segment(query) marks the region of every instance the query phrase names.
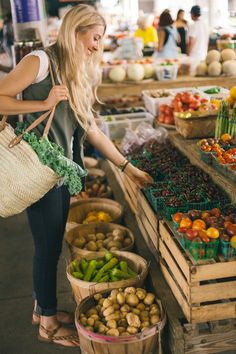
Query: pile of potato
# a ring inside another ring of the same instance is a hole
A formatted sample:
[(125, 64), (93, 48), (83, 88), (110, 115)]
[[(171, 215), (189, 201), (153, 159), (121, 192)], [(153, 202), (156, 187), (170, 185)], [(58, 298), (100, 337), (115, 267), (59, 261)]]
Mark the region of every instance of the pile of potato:
[(86, 191), (82, 193), (86, 193), (88, 197), (96, 197), (100, 198), (101, 197), (105, 197), (107, 194), (109, 190), (107, 184), (99, 182), (95, 182), (87, 185), (86, 184), (85, 190)]
[(90, 251), (114, 251), (124, 249), (132, 244), (132, 240), (125, 230), (115, 228), (112, 232), (104, 233), (100, 232), (95, 234), (89, 234), (85, 236), (79, 236), (73, 240), (73, 246), (84, 249)]
[(161, 321), (161, 316), (159, 307), (155, 302), (155, 295), (152, 293), (148, 293), (145, 289), (141, 288), (128, 287), (124, 289), (116, 289), (112, 290), (109, 296), (105, 298), (100, 294), (93, 295), (98, 305), (88, 310), (86, 313), (81, 313), (79, 317), (79, 322), (88, 330), (94, 332), (111, 336), (129, 336), (143, 331), (151, 326), (156, 324)]

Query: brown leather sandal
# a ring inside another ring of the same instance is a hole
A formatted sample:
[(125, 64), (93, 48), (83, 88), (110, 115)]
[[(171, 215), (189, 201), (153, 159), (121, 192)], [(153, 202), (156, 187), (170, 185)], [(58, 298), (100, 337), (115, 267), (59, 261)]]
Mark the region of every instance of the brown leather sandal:
[[(60, 310), (56, 312), (58, 313), (56, 314), (61, 313), (63, 313), (68, 315), (72, 315), (72, 319), (67, 321), (68, 320), (62, 320), (64, 321), (60, 320), (59, 322), (63, 324), (67, 324), (69, 325), (74, 324), (74, 318), (73, 314), (65, 310)], [(32, 325), (36, 326), (40, 324), (40, 315), (35, 311), (33, 311), (33, 315), (32, 320)], [(36, 317), (36, 319), (33, 318), (34, 317)]]
[(50, 343), (55, 344), (64, 345), (60, 343), (56, 343), (55, 341), (63, 341), (61, 340), (72, 342), (77, 342), (79, 347), (79, 339), (78, 335), (71, 335), (59, 336), (55, 336), (55, 335), (61, 327), (61, 324), (59, 324), (55, 329), (51, 330), (46, 329), (44, 326), (40, 325), (40, 329), (48, 336), (46, 337), (42, 337), (39, 333), (38, 336), (38, 340), (42, 342)]

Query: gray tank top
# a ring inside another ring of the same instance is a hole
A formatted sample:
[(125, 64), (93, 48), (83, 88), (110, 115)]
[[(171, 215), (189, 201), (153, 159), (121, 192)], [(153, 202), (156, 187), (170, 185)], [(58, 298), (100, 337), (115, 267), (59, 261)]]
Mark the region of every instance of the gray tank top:
[[(48, 136), (50, 141), (54, 142), (59, 145), (62, 146), (65, 152), (65, 156), (73, 160), (83, 167), (82, 156), (81, 158), (82, 150), (82, 142), (85, 131), (78, 122), (72, 109), (67, 101), (62, 101), (57, 105), (51, 127)], [(50, 75), (49, 74), (46, 78), (38, 83), (35, 83), (26, 88), (23, 93), (23, 100), (45, 100), (48, 96), (52, 86)], [(44, 112), (38, 112), (24, 115), (24, 120), (31, 123)], [(33, 130), (37, 136), (41, 137), (46, 124), (47, 119), (38, 126), (38, 127)], [(55, 67), (51, 59), (50, 59), (54, 76), (55, 83), (59, 85), (59, 82), (55, 71)]]

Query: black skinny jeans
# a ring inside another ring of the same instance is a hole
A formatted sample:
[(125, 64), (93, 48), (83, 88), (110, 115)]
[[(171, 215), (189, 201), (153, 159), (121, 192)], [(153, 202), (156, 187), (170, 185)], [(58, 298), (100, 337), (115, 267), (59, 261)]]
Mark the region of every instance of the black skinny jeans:
[(69, 193), (66, 187), (63, 186), (58, 188), (54, 188), (38, 201), (27, 209), (28, 218), (34, 241), (35, 249), (33, 264), (33, 281), (35, 297), (37, 301), (37, 312), (42, 315), (47, 316), (51, 316), (56, 314), (57, 304), (56, 292), (57, 282), (57, 266), (60, 254), (61, 254), (63, 237), (69, 208), (70, 198)]

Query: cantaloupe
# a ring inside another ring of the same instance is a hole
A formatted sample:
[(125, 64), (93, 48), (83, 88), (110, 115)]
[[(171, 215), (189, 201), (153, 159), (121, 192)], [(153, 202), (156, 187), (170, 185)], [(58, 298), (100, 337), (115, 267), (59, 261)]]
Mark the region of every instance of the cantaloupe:
[(208, 74), (209, 76), (213, 76), (215, 77), (220, 75), (222, 70), (222, 65), (218, 61), (214, 61), (210, 63), (208, 67)]
[(144, 77), (145, 71), (144, 73), (144, 68), (142, 64), (138, 64), (136, 63), (134, 64), (129, 64), (127, 71), (127, 75), (130, 80), (139, 81), (143, 79)]
[(116, 66), (112, 68), (111, 68), (109, 72), (108, 77), (114, 82), (121, 82), (125, 79), (126, 75), (126, 70), (121, 66)]

